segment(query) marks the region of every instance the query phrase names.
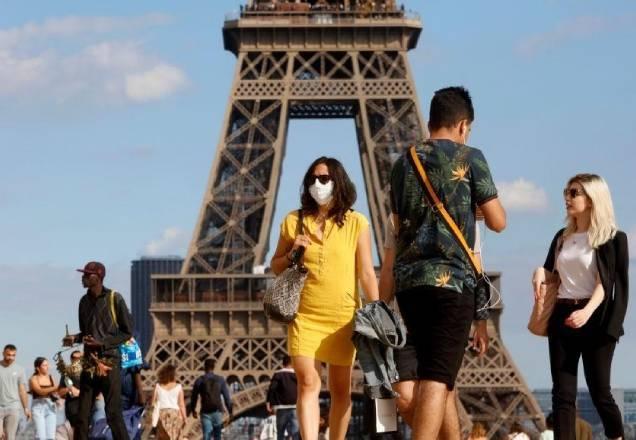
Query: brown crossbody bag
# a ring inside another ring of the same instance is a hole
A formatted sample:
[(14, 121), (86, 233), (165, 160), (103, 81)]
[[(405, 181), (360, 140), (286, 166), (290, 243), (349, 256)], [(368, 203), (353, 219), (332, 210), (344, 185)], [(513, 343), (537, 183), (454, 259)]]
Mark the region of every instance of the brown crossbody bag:
[(481, 262), (470, 247), (461, 231), (446, 209), (443, 203), (437, 195), (428, 177), (424, 167), (417, 154), (415, 146), (411, 146), (409, 152), (409, 158), (412, 166), (417, 171), (416, 175), (420, 183), (424, 189), (432, 205), (432, 209), (437, 212), (464, 251), (468, 258), (476, 276), (478, 283), (483, 279), (483, 270)]

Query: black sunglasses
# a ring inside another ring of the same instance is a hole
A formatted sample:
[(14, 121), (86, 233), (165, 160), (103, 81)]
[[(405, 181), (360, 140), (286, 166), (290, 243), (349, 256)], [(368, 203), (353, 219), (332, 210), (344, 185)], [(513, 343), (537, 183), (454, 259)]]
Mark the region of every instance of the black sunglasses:
[(575, 188), (566, 188), (563, 190), (563, 194), (564, 198), (576, 198), (574, 197), (585, 195), (585, 193), (583, 190)]
[(318, 180), (322, 185), (326, 184), (332, 180), (331, 176), (327, 174), (323, 174), (321, 175), (313, 175), (309, 177), (309, 182), (307, 183), (312, 183), (316, 180)]

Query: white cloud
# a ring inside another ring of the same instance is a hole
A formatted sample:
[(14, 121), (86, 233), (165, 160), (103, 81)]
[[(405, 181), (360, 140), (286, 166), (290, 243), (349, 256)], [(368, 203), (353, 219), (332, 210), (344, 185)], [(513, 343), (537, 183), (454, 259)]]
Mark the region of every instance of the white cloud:
[(32, 87), (42, 87), (46, 81), (47, 68), (50, 64), (50, 58), (47, 54), (43, 54), (32, 56), (26, 56), (20, 57), (8, 51), (4, 51), (0, 50), (0, 96), (10, 94), (17, 94), (27, 90)]
[(624, 14), (626, 15), (612, 17), (604, 16), (581, 16), (569, 19), (557, 24), (553, 29), (527, 37), (517, 43), (515, 50), (519, 55), (530, 57), (545, 49), (555, 46), (571, 40), (577, 40), (587, 38), (600, 33), (615, 31), (632, 26), (636, 23), (636, 14)]
[[(166, 97), (182, 89), (187, 83), (187, 77), (181, 69), (147, 53), (139, 43), (132, 41), (101, 41), (81, 44), (82, 38), (89, 33), (105, 33), (121, 29), (136, 29), (142, 26), (164, 23), (167, 19), (164, 15), (153, 14), (131, 19), (99, 17), (54, 19), (45, 21), (42, 25), (28, 24), (16, 29), (0, 30), (0, 98), (4, 96), (24, 100), (66, 102), (70, 100), (87, 99), (99, 102), (125, 101), (140, 102)], [(59, 42), (59, 38), (73, 36), (73, 43), (80, 43), (80, 48), (69, 48)], [(41, 40), (44, 46), (30, 43)]]
[(512, 182), (501, 182), (497, 184), (498, 191), (504, 207), (508, 210), (513, 211), (540, 212), (545, 210), (548, 205), (548, 200), (545, 191), (534, 183), (522, 178), (520, 178)]
[(183, 255), (184, 255), (187, 249), (190, 237), (190, 234), (176, 227), (169, 227), (163, 231), (160, 238), (152, 240), (145, 246), (143, 254), (145, 256)]
[(162, 64), (141, 73), (127, 75), (125, 81), (125, 86), (126, 96), (134, 101), (141, 102), (156, 100), (168, 95), (172, 94), (181, 88), (186, 84), (186, 78), (182, 71), (173, 66)]
[(40, 40), (55, 38), (68, 38), (83, 34), (103, 34), (118, 31), (133, 31), (141, 28), (166, 24), (170, 21), (170, 17), (160, 13), (151, 13), (138, 17), (81, 17), (75, 16), (47, 19), (40, 23), (28, 23), (21, 26), (5, 29), (0, 29), (0, 48), (16, 47)]

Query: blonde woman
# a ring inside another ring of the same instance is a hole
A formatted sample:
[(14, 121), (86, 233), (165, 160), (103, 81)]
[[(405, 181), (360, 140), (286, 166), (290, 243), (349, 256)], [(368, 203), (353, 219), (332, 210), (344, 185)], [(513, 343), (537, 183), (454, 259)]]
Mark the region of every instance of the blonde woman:
[(309, 272), (301, 296), (298, 316), (288, 327), (288, 349), (297, 378), (297, 408), (301, 437), (310, 440), (318, 439), (320, 418), (319, 397), (321, 386), (321, 362), (328, 364), (329, 387), (331, 398), (329, 418), (330, 440), (344, 440), (351, 415), (351, 377), (355, 351), (352, 341), (353, 319), (360, 302), (358, 283), (362, 286), (368, 300), (378, 300), (378, 287), (371, 256), (371, 239), (367, 218), (351, 209), (356, 199), (355, 187), (340, 162), (334, 158), (320, 157), (311, 164), (303, 179), (301, 201), (303, 233), (297, 235), (300, 218), (297, 210), (288, 214), (283, 222), (277, 248), (270, 265), (274, 273), (279, 274), (289, 266), (293, 251), (304, 248), (304, 263)]
[(626, 233), (617, 230), (610, 192), (606, 183), (600, 176), (593, 174), (578, 174), (569, 180), (564, 191), (567, 225), (554, 236), (544, 267), (537, 268), (532, 279), (535, 297), (545, 294), (545, 283), (559, 282), (557, 302), (548, 327), (549, 349), (553, 388), (554, 434), (556, 439), (575, 439), (577, 377), (578, 361), (582, 357), (586, 381), (593, 401), (602, 421), (607, 437), (611, 439), (622, 438), (624, 434), (621, 414), (611, 394), (610, 383), (611, 364), (617, 341), (624, 334), (623, 325), (628, 299), (628, 247)]
[(157, 425), (157, 438), (160, 440), (177, 440), (181, 438), (181, 432), (186, 420), (186, 414), (184, 398), (184, 393), (181, 385), (176, 382), (176, 368), (172, 365), (168, 364), (161, 368), (157, 373), (158, 379), (158, 383), (155, 388), (153, 399), (154, 406), (153, 421), (153, 426)]

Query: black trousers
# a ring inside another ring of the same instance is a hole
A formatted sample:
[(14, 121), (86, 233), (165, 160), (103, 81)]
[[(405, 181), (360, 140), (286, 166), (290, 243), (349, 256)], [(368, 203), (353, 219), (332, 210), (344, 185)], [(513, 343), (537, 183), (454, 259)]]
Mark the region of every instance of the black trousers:
[(67, 397), (64, 402), (65, 408), (65, 414), (66, 418), (74, 429), (77, 429), (78, 424), (79, 410), (80, 406), (79, 405), (80, 401), (79, 397), (69, 398)]
[(611, 439), (624, 436), (622, 417), (611, 393), (610, 383), (611, 367), (616, 341), (600, 329), (598, 309), (583, 327), (574, 330), (563, 323), (572, 312), (583, 307), (578, 305), (557, 304), (550, 320), (548, 333), (551, 370), (553, 385), (552, 396), (555, 440), (575, 440), (576, 399), (577, 391), (577, 373), (579, 360), (582, 356), (585, 377), (591, 397), (602, 421), (606, 436)]
[(80, 381), (80, 394), (79, 411), (77, 429), (74, 438), (78, 440), (88, 440), (90, 417), (91, 412), (96, 396), (101, 392), (104, 397), (106, 417), (114, 440), (130, 440), (124, 423), (121, 399), (121, 385), (120, 370), (117, 360), (116, 365), (106, 377), (100, 377), (83, 372)]

